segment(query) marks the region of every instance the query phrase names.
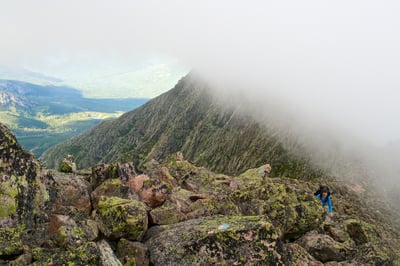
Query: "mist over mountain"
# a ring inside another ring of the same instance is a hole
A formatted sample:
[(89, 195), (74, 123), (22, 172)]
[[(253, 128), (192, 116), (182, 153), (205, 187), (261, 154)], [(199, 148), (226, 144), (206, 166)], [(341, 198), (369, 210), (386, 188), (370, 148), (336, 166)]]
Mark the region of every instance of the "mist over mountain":
[[(290, 118), (290, 114), (279, 109), (280, 105), (270, 99), (260, 101), (261, 108), (249, 104), (245, 96), (216, 94), (212, 86), (196, 74), (192, 73), (179, 81), (174, 88), (135, 110), (126, 113), (116, 120), (104, 122), (88, 131), (45, 152), (41, 158), (50, 167), (57, 168), (62, 159), (68, 154), (74, 155), (78, 168), (85, 168), (100, 163), (133, 161), (139, 165), (143, 165), (151, 158), (161, 160), (170, 153), (182, 151), (188, 159), (199, 165), (204, 166), (214, 171), (233, 174), (266, 162), (273, 164), (273, 173), (279, 176), (288, 176), (300, 179), (302, 175), (315, 176), (322, 174), (321, 169), (325, 170), (331, 174), (346, 174), (351, 176), (349, 169), (344, 169), (343, 165), (350, 163), (350, 158), (342, 158), (345, 154), (335, 140), (327, 135), (315, 136), (302, 137), (300, 133), (306, 129), (295, 120)], [(265, 111), (254, 115), (256, 109)], [(314, 139), (315, 145), (311, 145), (310, 139)], [(352, 173), (357, 165), (352, 165)], [(309, 165), (314, 165), (315, 169), (311, 169)]]

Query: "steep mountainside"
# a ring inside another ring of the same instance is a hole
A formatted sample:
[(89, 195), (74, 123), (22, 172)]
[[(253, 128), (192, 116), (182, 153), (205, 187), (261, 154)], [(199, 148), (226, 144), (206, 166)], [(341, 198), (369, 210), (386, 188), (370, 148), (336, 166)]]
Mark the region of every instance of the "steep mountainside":
[(49, 167), (57, 168), (60, 161), (68, 154), (74, 155), (78, 168), (85, 168), (101, 163), (133, 161), (140, 166), (151, 158), (162, 160), (167, 155), (181, 150), (188, 159), (198, 165), (204, 166), (214, 171), (234, 174), (267, 162), (273, 165), (273, 175), (294, 177), (313, 176), (318, 175), (318, 170), (310, 168), (306, 154), (300, 157), (301, 150), (294, 148), (290, 140), (284, 140), (286, 136), (275, 130), (264, 126), (258, 123), (250, 116), (240, 110), (241, 106), (223, 106), (218, 99), (209, 94), (210, 88), (191, 74), (181, 80), (173, 89), (150, 101), (136, 110), (126, 113), (116, 120), (104, 122), (88, 131), (45, 152), (41, 158)]
[(94, 99), (84, 98), (80, 91), (69, 87), (53, 86), (43, 86), (19, 81), (7, 80), (0, 80), (0, 120), (13, 130), (22, 145), (33, 152), (38, 156), (46, 149), (57, 143), (58, 143), (78, 134), (105, 119), (114, 118), (118, 116), (123, 112), (133, 109), (147, 101), (146, 99)]

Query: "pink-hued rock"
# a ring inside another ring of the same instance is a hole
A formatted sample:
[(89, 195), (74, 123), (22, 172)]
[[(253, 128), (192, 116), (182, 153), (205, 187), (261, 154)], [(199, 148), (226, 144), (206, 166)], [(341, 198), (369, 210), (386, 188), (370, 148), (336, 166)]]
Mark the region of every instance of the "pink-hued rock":
[(143, 174), (141, 175), (135, 176), (135, 177), (130, 179), (127, 183), (128, 187), (132, 189), (133, 191), (137, 193), (138, 192), (143, 188), (144, 182), (145, 181), (150, 179), (147, 175)]
[(70, 175), (58, 174), (54, 175), (54, 179), (59, 188), (58, 191), (58, 196), (53, 206), (52, 214), (69, 214), (70, 211), (76, 210), (85, 214), (88, 215), (90, 214), (92, 207), (91, 203), (90, 194), (89, 183), (79, 176), (73, 175), (75, 176)]

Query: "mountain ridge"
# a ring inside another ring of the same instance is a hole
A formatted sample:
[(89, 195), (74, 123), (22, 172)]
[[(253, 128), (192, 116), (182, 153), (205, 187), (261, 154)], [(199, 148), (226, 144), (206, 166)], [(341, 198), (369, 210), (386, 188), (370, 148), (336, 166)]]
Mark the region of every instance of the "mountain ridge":
[[(260, 164), (268, 162), (274, 165), (274, 175), (282, 176), (300, 177), (306, 175), (316, 176), (322, 174), (321, 170), (316, 167), (312, 169), (308, 165), (309, 159), (304, 151), (301, 158), (301, 146), (291, 141), (284, 141), (278, 136), (279, 132), (259, 123), (250, 115), (241, 110), (242, 106), (221, 106), (221, 99), (210, 93), (210, 87), (192, 73), (180, 80), (174, 88), (134, 110), (124, 114), (116, 120), (103, 122), (90, 130), (55, 147), (45, 152), (41, 158), (48, 166), (57, 168), (63, 157), (70, 153), (75, 157), (78, 168), (83, 168), (102, 163), (132, 161), (141, 166), (152, 157), (159, 161), (169, 154), (179, 151), (183, 152), (188, 160), (217, 172), (232, 174), (237, 173)], [(299, 151), (295, 152), (295, 145)], [(289, 150), (289, 146), (294, 149)]]

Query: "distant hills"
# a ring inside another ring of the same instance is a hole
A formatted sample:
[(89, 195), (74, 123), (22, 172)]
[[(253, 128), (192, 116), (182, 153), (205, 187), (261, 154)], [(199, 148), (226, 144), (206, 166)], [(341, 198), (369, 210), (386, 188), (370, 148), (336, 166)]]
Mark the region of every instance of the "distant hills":
[(10, 80), (0, 80), (0, 120), (14, 131), (18, 140), (25, 148), (34, 152), (36, 156), (40, 156), (42, 152), (53, 145), (69, 138), (97, 124), (103, 120), (115, 118), (122, 114), (122, 113), (140, 106), (148, 100), (143, 98), (139, 99), (128, 98), (124, 99), (92, 99), (83, 97), (81, 92), (70, 87), (49, 85), (45, 86), (25, 82)]
[(310, 167), (308, 155), (299, 148), (294, 148), (292, 141), (283, 133), (256, 122), (253, 117), (240, 110), (238, 106), (223, 107), (215, 97), (210, 94), (210, 87), (191, 73), (178, 82), (173, 89), (151, 100), (144, 105), (123, 115), (114, 121), (105, 121), (82, 134), (53, 147), (44, 153), (41, 158), (49, 167), (57, 168), (62, 158), (68, 154), (75, 156), (78, 168), (86, 168), (100, 163), (123, 162), (133, 161), (138, 165), (142, 166), (152, 158), (159, 160), (172, 153), (182, 151), (188, 160), (217, 172), (229, 174), (235, 174), (249, 168), (255, 167), (268, 162), (273, 165), (273, 174), (279, 176), (300, 177), (305, 176), (309, 177), (318, 175), (319, 169)]
[(160, 59), (142, 62), (138, 61), (136, 65), (124, 66), (94, 62), (83, 62), (72, 67), (63, 67), (52, 69), (38, 69), (34, 70), (26, 69), (15, 69), (0, 65), (0, 79), (9, 80), (17, 80), (44, 86), (48, 85), (59, 86), (65, 86), (75, 88), (79, 88), (85, 98), (153, 98), (172, 88), (180, 78), (188, 73), (188, 69), (177, 60), (167, 59)]

